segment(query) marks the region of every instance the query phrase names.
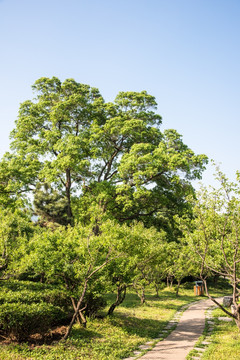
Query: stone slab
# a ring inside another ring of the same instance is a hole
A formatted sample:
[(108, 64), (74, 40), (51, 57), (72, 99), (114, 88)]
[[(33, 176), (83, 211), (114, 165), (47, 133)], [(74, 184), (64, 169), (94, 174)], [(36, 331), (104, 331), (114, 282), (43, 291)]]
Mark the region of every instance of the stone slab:
[(204, 341), (200, 344), (204, 345), (208, 345), (212, 343), (208, 341)]
[(134, 355), (139, 355), (143, 352), (140, 351), (134, 351)]
[(226, 317), (218, 317), (218, 320), (222, 321), (231, 322), (235, 319), (227, 317)]
[(139, 349), (144, 350), (150, 349), (149, 348), (149, 346), (147, 345), (141, 345), (140, 344)]
[(196, 347), (193, 349), (199, 352), (203, 352), (206, 350), (204, 348)]

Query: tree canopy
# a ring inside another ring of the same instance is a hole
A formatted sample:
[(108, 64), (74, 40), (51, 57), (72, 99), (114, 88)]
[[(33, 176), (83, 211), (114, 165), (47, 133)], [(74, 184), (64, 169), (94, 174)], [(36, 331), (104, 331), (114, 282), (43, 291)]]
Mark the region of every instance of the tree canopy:
[[(182, 138), (175, 130), (160, 131), (161, 116), (156, 113), (157, 104), (155, 98), (146, 92), (120, 92), (113, 102), (105, 102), (98, 89), (79, 83), (72, 79), (68, 79), (63, 82), (56, 78), (42, 78), (36, 81), (33, 87), (36, 97), (21, 104), (16, 126), (11, 135), (11, 152), (6, 154), (0, 165), (0, 172), (2, 192), (12, 195), (38, 192), (38, 205), (43, 204), (44, 191), (40, 193), (42, 198), (39, 204), (39, 190), (42, 185), (52, 189), (51, 203), (54, 208), (54, 202), (60, 213), (64, 210), (66, 219), (59, 222), (73, 224), (75, 220), (89, 222), (93, 213), (100, 213), (104, 216), (114, 218), (121, 222), (141, 219), (147, 226), (165, 227), (169, 233), (174, 231), (173, 214), (186, 211), (187, 205), (186, 196), (193, 191), (191, 183), (192, 179), (200, 178), (207, 160), (206, 155), (197, 155), (183, 143)], [(62, 209), (58, 208), (62, 198)], [(49, 192), (46, 196), (49, 204)], [(52, 213), (48, 211), (48, 220)], [(55, 220), (60, 217), (52, 215)]]

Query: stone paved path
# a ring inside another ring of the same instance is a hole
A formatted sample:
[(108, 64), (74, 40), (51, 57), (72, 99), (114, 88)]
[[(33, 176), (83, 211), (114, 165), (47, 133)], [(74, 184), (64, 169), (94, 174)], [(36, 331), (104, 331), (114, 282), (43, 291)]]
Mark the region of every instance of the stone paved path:
[(147, 360), (184, 360), (189, 352), (193, 349), (196, 342), (201, 335), (204, 329), (205, 325), (205, 313), (206, 309), (213, 305), (212, 300), (202, 300), (190, 306), (183, 314), (175, 330), (165, 339), (156, 344), (154, 348), (138, 359)]

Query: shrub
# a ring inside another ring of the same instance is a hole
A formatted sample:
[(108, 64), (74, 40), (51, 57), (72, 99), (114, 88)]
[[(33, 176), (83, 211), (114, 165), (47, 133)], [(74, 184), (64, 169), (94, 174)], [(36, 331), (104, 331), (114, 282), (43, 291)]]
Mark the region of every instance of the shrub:
[(11, 279), (12, 280), (2, 281), (0, 283), (1, 289), (16, 291), (28, 290), (37, 291), (41, 291), (46, 289), (50, 289), (53, 287), (50, 285), (44, 284), (39, 282), (27, 281), (22, 281)]
[(43, 301), (43, 294), (40, 292), (34, 292), (30, 290), (14, 291), (12, 291), (2, 290), (0, 296), (0, 304), (9, 303), (14, 303), (18, 302), (30, 304), (33, 303), (38, 303), (42, 301)]
[(30, 282), (26, 281), (12, 281), (14, 280), (1, 284), (0, 301), (0, 305), (6, 303), (14, 303), (19, 302), (27, 304), (45, 302), (58, 306), (66, 308), (71, 305), (70, 297), (63, 291), (48, 285), (37, 283)]
[(43, 296), (43, 301), (44, 301), (53, 305), (61, 307), (65, 309), (66, 309), (70, 306), (71, 308), (71, 303), (70, 296), (64, 292), (57, 289), (54, 289), (50, 290), (45, 290), (42, 296)]
[(19, 341), (23, 341), (27, 339), (30, 335), (37, 332), (43, 335), (47, 331), (54, 325), (62, 321), (66, 316), (64, 311), (59, 307), (55, 306), (51, 304), (42, 303), (36, 304), (37, 303), (28, 304), (19, 303), (13, 303), (0, 305), (0, 327), (4, 334), (8, 336), (12, 339)]
[(107, 305), (107, 302), (102, 296), (94, 294), (95, 293), (88, 293), (85, 297), (84, 302), (83, 302), (86, 307), (85, 311), (84, 312), (85, 316), (90, 317), (95, 317), (98, 311), (103, 308)]

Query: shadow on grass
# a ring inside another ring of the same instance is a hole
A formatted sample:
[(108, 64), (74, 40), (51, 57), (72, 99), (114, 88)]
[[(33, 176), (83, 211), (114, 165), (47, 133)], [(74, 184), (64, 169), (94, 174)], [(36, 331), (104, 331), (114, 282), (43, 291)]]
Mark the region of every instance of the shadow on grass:
[(161, 330), (163, 329), (166, 324), (166, 321), (155, 320), (151, 319), (141, 319), (133, 316), (123, 317), (122, 314), (115, 314), (109, 318), (109, 322), (110, 322), (112, 326), (121, 327), (125, 333), (127, 333), (130, 335), (136, 335), (140, 337), (145, 337), (156, 338)]
[(90, 341), (94, 338), (102, 338), (103, 336), (103, 335), (95, 331), (89, 330), (86, 328), (80, 327), (76, 327), (74, 328), (73, 328), (71, 336), (72, 340), (84, 339), (86, 341)]
[[(178, 311), (177, 310), (183, 305), (191, 302), (196, 300), (195, 296), (180, 295), (177, 297), (173, 291), (165, 291), (158, 297), (153, 294), (146, 295), (146, 303), (143, 305), (141, 305), (139, 297), (134, 293), (128, 293), (124, 301), (120, 306), (121, 308), (132, 309), (145, 306), (151, 307), (155, 307), (160, 309), (164, 309), (166, 308)], [(109, 307), (115, 300), (116, 295), (112, 294), (107, 294), (106, 297)], [(173, 303), (177, 301), (177, 303)]]

